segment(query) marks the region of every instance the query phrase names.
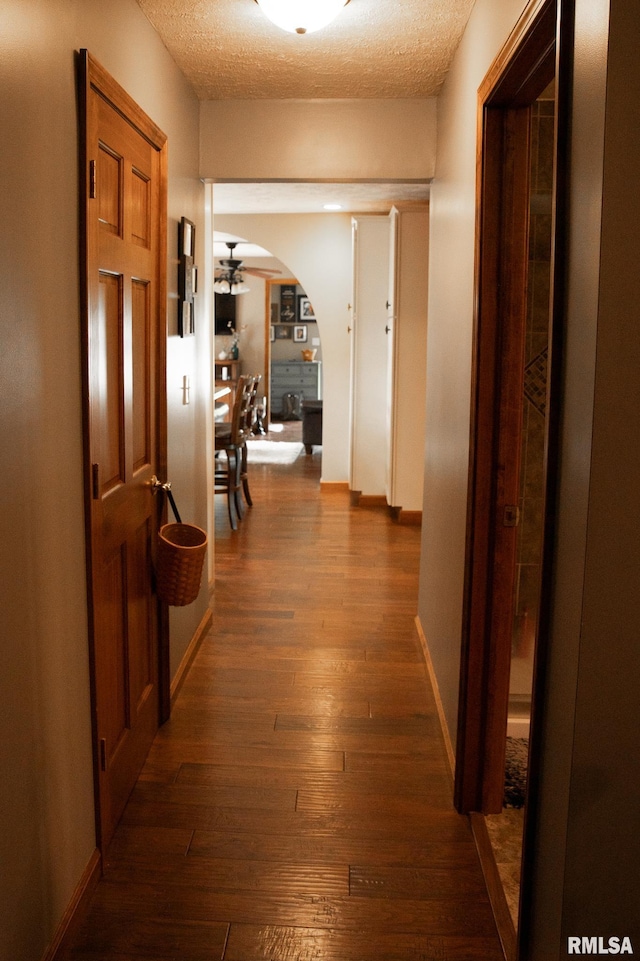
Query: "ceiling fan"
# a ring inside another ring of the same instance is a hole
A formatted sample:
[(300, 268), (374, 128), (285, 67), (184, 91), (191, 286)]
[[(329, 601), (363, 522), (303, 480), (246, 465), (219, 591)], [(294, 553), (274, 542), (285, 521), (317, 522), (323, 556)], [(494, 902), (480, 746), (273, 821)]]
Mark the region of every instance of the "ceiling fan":
[(220, 259), (221, 269), (217, 270), (214, 286), (214, 290), (219, 293), (230, 293), (235, 295), (248, 292), (249, 288), (245, 285), (243, 274), (247, 273), (264, 279), (268, 279), (275, 274), (279, 274), (280, 270), (244, 266), (242, 260), (234, 258), (234, 252), (238, 242), (226, 242), (230, 256)]

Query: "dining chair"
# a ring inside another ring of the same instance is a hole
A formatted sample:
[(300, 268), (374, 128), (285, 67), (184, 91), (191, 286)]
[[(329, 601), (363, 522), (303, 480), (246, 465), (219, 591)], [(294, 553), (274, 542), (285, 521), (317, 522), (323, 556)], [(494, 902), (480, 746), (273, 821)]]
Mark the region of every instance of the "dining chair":
[[(214, 493), (226, 493), (231, 528), (237, 531), (237, 522), (244, 516), (244, 506), (242, 501), (241, 490), (248, 505), (253, 505), (248, 482), (247, 459), (247, 440), (251, 435), (256, 413), (258, 389), (262, 375), (241, 375), (238, 381), (237, 390), (230, 423), (219, 423), (215, 425), (215, 442), (216, 460)], [(226, 456), (226, 466), (218, 462), (218, 456), (223, 450)]]
[[(254, 375), (241, 375), (238, 380), (235, 398), (229, 423), (215, 423), (215, 453), (214, 494), (226, 494), (229, 519), (232, 530), (237, 530), (238, 521), (242, 516), (243, 510), (240, 495), (242, 480), (241, 474), (242, 464), (242, 449), (246, 446), (247, 426), (250, 421), (250, 411), (254, 379)], [(220, 455), (224, 451), (226, 463), (220, 461)]]

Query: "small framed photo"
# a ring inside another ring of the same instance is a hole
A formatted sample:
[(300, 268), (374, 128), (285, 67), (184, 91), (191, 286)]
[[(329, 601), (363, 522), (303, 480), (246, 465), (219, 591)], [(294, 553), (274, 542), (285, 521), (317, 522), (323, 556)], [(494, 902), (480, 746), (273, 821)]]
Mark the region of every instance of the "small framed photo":
[(181, 337), (189, 336), (195, 334), (195, 297), (197, 290), (197, 268), (194, 262), (195, 242), (195, 224), (183, 216), (178, 224), (178, 332)]
[(179, 224), (179, 250), (178, 252), (180, 257), (194, 257), (195, 245), (195, 224), (183, 216)]
[(291, 325), (283, 324), (279, 324), (274, 326), (275, 334), (275, 340), (286, 339), (291, 339), (292, 331)]
[(280, 323), (294, 323), (296, 319), (295, 314), (295, 306), (296, 288), (295, 284), (283, 284), (281, 287), (280, 312)]
[(306, 295), (298, 295), (298, 319), (300, 323), (312, 321), (313, 323), (316, 319), (314, 310), (310, 300)]
[(270, 326), (270, 342), (274, 342), (276, 338), (275, 335), (275, 327), (272, 323)]
[(296, 343), (306, 343), (308, 338), (308, 331), (306, 325), (296, 325), (293, 329), (293, 341)]

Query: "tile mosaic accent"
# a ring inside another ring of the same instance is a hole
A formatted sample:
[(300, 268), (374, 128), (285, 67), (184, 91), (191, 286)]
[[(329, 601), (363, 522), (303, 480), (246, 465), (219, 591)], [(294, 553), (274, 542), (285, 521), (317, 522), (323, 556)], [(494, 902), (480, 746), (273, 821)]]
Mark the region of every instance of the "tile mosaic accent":
[(527, 365), (525, 369), (524, 386), (524, 391), (527, 398), (540, 414), (544, 417), (546, 413), (546, 393), (548, 358), (548, 346), (541, 351)]

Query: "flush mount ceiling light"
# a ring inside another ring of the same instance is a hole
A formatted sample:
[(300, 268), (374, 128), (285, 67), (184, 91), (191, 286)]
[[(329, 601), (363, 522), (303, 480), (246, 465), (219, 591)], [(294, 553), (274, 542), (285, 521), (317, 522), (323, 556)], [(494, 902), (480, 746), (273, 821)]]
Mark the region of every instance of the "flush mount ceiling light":
[(256, 0), (267, 18), (280, 28), (292, 33), (305, 34), (320, 30), (336, 18), (342, 9), (351, 0)]

